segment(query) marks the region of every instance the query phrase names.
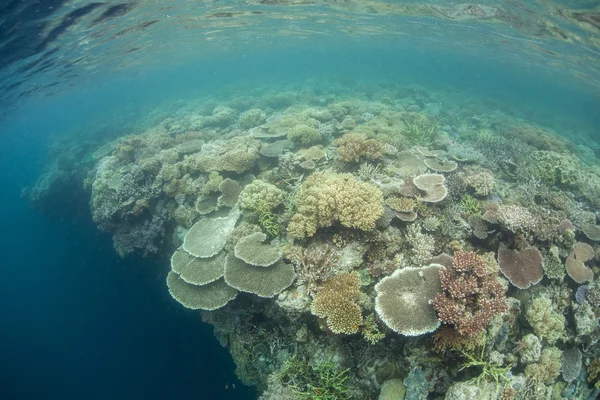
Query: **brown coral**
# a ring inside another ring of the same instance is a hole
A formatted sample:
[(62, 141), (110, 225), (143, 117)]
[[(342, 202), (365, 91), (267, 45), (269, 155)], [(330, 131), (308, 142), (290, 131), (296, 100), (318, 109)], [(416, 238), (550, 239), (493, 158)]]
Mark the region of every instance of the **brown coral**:
[(360, 294), (360, 284), (358, 275), (351, 273), (345, 273), (333, 277), (326, 281), (323, 286), (319, 289), (311, 306), (311, 312), (315, 315), (321, 318), (326, 318), (328, 328), (335, 333), (352, 334), (358, 332), (359, 326), (363, 324), (363, 320), (360, 306), (356, 302)]
[(384, 145), (380, 142), (374, 139), (369, 139), (364, 135), (353, 133), (348, 133), (333, 142), (337, 147), (337, 151), (339, 159), (344, 162), (358, 162), (362, 159), (375, 160), (380, 159), (383, 155), (384, 149)]
[(441, 321), (452, 326), (462, 335), (474, 337), (483, 331), (494, 316), (504, 313), (508, 308), (503, 287), (495, 278), (487, 273), (487, 263), (485, 259), (472, 252), (457, 251), (454, 256), (452, 266), (440, 271), (440, 277), (444, 293), (436, 294), (433, 305)]
[(586, 243), (580, 242), (576, 244), (571, 255), (567, 259), (565, 264), (568, 275), (576, 282), (581, 284), (587, 281), (592, 281), (594, 277), (593, 271), (588, 267), (583, 264), (594, 257), (595, 253), (594, 249)]
[(531, 247), (521, 250), (512, 250), (501, 244), (498, 251), (498, 263), (500, 270), (507, 279), (515, 286), (521, 289), (526, 289), (540, 282), (543, 277), (542, 260), (542, 256), (538, 249)]

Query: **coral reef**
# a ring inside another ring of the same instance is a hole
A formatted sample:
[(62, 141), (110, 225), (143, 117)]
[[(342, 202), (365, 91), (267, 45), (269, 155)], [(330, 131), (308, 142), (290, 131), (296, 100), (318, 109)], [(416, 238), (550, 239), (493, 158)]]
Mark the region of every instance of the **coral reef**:
[(383, 144), (374, 139), (370, 139), (363, 135), (352, 133), (348, 133), (340, 138), (335, 140), (334, 143), (337, 148), (337, 153), (340, 160), (347, 163), (356, 162), (363, 160), (377, 160), (383, 157), (384, 152), (384, 148)]
[(485, 330), (487, 326), (495, 316), (504, 313), (508, 308), (504, 293), (504, 289), (495, 277), (488, 274), (486, 260), (472, 252), (457, 251), (454, 255), (452, 265), (444, 267), (440, 272), (440, 279), (443, 292), (436, 295), (433, 301), (433, 306), (442, 322), (453, 327), (459, 334), (472, 337), (476, 336)]
[(318, 228), (330, 226), (333, 221), (339, 221), (343, 226), (365, 230), (371, 230), (375, 228), (375, 222), (383, 213), (383, 198), (381, 192), (371, 184), (359, 181), (349, 174), (336, 174), (314, 173), (302, 185), (295, 200), (297, 212), (291, 219), (288, 229), (288, 233), (295, 237), (300, 238), (313, 236)]
[(322, 286), (318, 289), (311, 305), (311, 313), (319, 317), (326, 319), (327, 327), (334, 333), (352, 334), (358, 332), (359, 326), (363, 324), (362, 312), (360, 307), (356, 302), (360, 295), (360, 284), (358, 275), (351, 273), (345, 273), (333, 277), (324, 282)]
[(433, 331), (438, 328), (440, 324), (431, 302), (440, 290), (440, 270), (444, 267), (436, 264), (432, 264), (426, 267), (418, 268), (406, 268), (398, 270), (392, 275), (381, 280), (375, 287), (377, 294), (375, 307), (379, 316), (386, 325), (395, 332), (408, 336), (418, 336)]
[(122, 137), (107, 136), (95, 142), (53, 145), (51, 161), (34, 187), (23, 192), (37, 209), (49, 214), (66, 215), (65, 194), (77, 202), (72, 213), (89, 212), (100, 230), (111, 235), (119, 255), (152, 257), (169, 266), (165, 291), (186, 308), (199, 309), (204, 321), (214, 326), (216, 339), (230, 350), (242, 382), (257, 386), (262, 399), (363, 399), (487, 398), (494, 399), (593, 398), (600, 392), (600, 331), (599, 248), (600, 170), (592, 140), (580, 140), (570, 127), (537, 126), (525, 120), (523, 110), (509, 112), (475, 99), (389, 83), (357, 82), (352, 88), (333, 79), (327, 83), (308, 82), (282, 87), (216, 89), (210, 96), (188, 103), (178, 102), (175, 111), (158, 110), (141, 128), (130, 130)]

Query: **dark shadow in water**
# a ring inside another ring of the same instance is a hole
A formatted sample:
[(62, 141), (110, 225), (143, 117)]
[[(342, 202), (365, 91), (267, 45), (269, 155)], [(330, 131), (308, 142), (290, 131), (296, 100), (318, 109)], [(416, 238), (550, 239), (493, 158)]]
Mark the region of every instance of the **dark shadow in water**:
[[(19, 196), (19, 187), (23, 179), (34, 174), (35, 158), (18, 152), (16, 148), (9, 152), (0, 151), (0, 219), (2, 223), (2, 277), (0, 281), (0, 312), (3, 320), (0, 335), (0, 386), (3, 399), (164, 399), (181, 397), (211, 399), (252, 399), (257, 397), (252, 389), (243, 386), (233, 375), (234, 365), (226, 349), (222, 348), (213, 336), (212, 327), (201, 321), (199, 312), (185, 309), (170, 298), (164, 282), (168, 266), (161, 263), (131, 259), (122, 260), (113, 252), (109, 237), (97, 231), (90, 218), (73, 222), (65, 220), (45, 220), (29, 208)], [(65, 203), (70, 200), (65, 192)]]

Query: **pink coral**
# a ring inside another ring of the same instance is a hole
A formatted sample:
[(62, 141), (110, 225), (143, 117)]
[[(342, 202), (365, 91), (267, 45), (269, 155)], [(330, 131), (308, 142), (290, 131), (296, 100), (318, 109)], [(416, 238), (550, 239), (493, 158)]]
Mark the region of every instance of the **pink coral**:
[(436, 295), (433, 304), (440, 320), (448, 325), (452, 325), (459, 334), (471, 337), (476, 336), (484, 330), (494, 316), (504, 313), (508, 308), (503, 287), (493, 276), (487, 274), (486, 260), (475, 253), (458, 251), (454, 255), (452, 266), (447, 267), (440, 271), (440, 279), (444, 292)]

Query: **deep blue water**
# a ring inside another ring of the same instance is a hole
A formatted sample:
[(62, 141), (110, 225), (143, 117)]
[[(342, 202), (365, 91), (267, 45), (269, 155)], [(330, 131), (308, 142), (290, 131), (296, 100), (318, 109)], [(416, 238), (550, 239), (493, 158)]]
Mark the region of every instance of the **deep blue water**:
[(110, 237), (97, 231), (88, 214), (76, 219), (48, 219), (33, 210), (18, 195), (24, 182), (31, 182), (45, 158), (43, 138), (37, 144), (6, 136), (0, 151), (0, 220), (3, 226), (2, 243), (2, 278), (0, 282), (0, 315), (2, 319), (0, 338), (0, 397), (4, 399), (163, 399), (176, 397), (239, 399), (255, 398), (252, 389), (245, 387), (234, 377), (234, 365), (227, 350), (221, 347), (213, 336), (212, 327), (202, 322), (199, 313), (183, 308), (171, 298), (164, 283), (168, 265), (134, 258), (120, 259), (113, 249)]

